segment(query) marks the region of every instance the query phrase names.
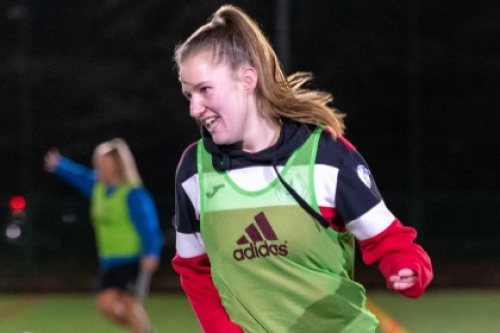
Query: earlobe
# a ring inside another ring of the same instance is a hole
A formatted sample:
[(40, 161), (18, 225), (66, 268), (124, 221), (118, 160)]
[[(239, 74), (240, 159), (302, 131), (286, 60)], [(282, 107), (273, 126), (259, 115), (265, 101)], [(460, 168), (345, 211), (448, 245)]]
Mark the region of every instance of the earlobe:
[(258, 76), (257, 71), (254, 67), (248, 66), (249, 67), (245, 67), (242, 69), (243, 73), (243, 78), (244, 86), (245, 90), (254, 92), (253, 91), (256, 87), (258, 79)]

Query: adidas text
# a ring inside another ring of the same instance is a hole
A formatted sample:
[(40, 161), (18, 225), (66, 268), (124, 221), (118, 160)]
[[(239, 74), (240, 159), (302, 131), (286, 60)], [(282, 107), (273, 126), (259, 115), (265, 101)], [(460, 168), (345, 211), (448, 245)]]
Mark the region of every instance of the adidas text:
[(233, 252), (233, 256), (237, 261), (241, 261), (246, 259), (250, 259), (249, 260), (261, 257), (263, 258), (267, 257), (271, 255), (278, 256), (283, 256), (283, 257), (288, 255), (288, 249), (286, 244), (275, 244), (269, 245), (266, 243), (259, 245), (255, 244), (251, 244), (248, 246), (243, 248), (237, 249)]

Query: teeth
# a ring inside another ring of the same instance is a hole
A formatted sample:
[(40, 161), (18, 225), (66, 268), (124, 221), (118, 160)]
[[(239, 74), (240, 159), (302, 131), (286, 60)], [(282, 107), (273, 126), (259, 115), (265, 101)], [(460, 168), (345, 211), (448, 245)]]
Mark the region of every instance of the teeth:
[(209, 127), (218, 119), (220, 118), (216, 117), (212, 117), (214, 118), (209, 118), (204, 120), (203, 123), (206, 127)]

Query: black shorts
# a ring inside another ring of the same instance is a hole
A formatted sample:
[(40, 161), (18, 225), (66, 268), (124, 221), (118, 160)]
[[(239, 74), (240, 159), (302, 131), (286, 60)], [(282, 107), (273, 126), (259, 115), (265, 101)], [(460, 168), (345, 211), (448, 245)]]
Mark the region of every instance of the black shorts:
[(133, 293), (138, 275), (139, 271), (139, 261), (134, 263), (130, 263), (117, 266), (105, 270), (101, 270), (100, 275), (99, 291), (102, 291), (106, 289), (113, 288), (128, 292)]

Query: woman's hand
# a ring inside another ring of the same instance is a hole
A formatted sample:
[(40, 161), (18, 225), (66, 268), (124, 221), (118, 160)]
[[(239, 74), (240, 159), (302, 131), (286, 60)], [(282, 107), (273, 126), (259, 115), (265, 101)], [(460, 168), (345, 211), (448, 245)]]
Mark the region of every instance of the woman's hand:
[(417, 280), (417, 274), (413, 270), (407, 269), (402, 269), (395, 275), (391, 275), (389, 278), (390, 283), (392, 288), (397, 291), (408, 289), (412, 287), (415, 283)]
[(44, 166), (46, 171), (49, 172), (53, 172), (55, 171), (60, 160), (62, 158), (61, 155), (57, 149), (53, 148), (46, 153), (44, 159)]

